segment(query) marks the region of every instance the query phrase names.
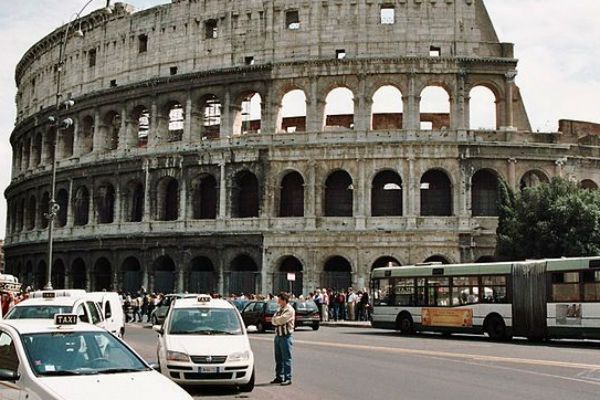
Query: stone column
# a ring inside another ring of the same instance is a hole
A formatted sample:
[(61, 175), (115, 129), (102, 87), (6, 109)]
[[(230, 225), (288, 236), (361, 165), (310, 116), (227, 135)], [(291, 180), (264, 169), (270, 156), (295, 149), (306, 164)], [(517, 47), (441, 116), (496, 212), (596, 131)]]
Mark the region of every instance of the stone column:
[(405, 96), (403, 96), (403, 102), (405, 105), (405, 109), (403, 119), (403, 129), (412, 130), (416, 130), (420, 129), (420, 96), (416, 92), (414, 74), (410, 72), (409, 76), (408, 87), (408, 94)]
[(117, 180), (115, 188), (114, 210), (114, 222), (117, 223), (121, 223), (123, 219), (121, 213), (122, 215), (121, 198), (121, 186), (120, 181)]
[(95, 183), (93, 180), (90, 182), (89, 189), (89, 195), (88, 216), (88, 225), (91, 226), (95, 226), (97, 221), (96, 222), (95, 209)]
[(158, 113), (158, 107), (155, 101), (153, 99), (151, 106), (150, 127), (148, 133), (148, 148), (153, 148), (157, 147), (160, 142), (159, 136), (160, 136), (159, 118)]
[(122, 150), (130, 148), (130, 125), (128, 122), (127, 108), (124, 104), (121, 109), (121, 123), (119, 131), (118, 140), (118, 150)]
[(358, 177), (355, 181), (354, 186), (354, 201), (356, 202), (354, 207), (355, 213), (356, 225), (356, 229), (365, 229), (367, 212), (366, 211), (366, 197), (367, 199), (366, 191), (365, 164), (364, 166), (365, 160), (363, 159), (357, 159), (358, 167)]
[(226, 218), (227, 214), (227, 193), (226, 170), (226, 162), (222, 161), (219, 166), (220, 166), (219, 197), (219, 209), (218, 218), (222, 220)]
[(562, 158), (555, 161), (555, 176), (561, 178), (563, 178), (564, 172), (564, 168), (567, 163), (567, 159), (566, 158)]
[(407, 216), (415, 217), (419, 214), (420, 210), (419, 204), (420, 198), (420, 190), (417, 189), (419, 185), (420, 181), (415, 175), (416, 170), (415, 167), (415, 159), (413, 155), (408, 158), (408, 183), (407, 187), (408, 191), (407, 196), (408, 203), (407, 208)]
[(515, 79), (517, 75), (517, 71), (512, 71), (506, 72), (505, 77), (505, 112), (503, 128), (510, 130), (514, 130), (514, 115), (513, 94), (513, 90)]
[(193, 104), (192, 100), (191, 93), (188, 93), (185, 106), (185, 119), (184, 124), (183, 143), (191, 143), (193, 134), (192, 130)]
[(73, 200), (73, 179), (69, 179), (69, 188), (68, 192), (67, 209), (67, 219), (66, 228), (72, 228), (74, 225), (74, 213), (72, 208)]
[(94, 115), (94, 122), (93, 145), (93, 153), (103, 152), (105, 149), (105, 144), (104, 135), (101, 128), (101, 118), (99, 110), (95, 110)]
[(143, 163), (144, 173), (145, 171), (144, 194), (144, 203), (143, 218), (143, 222), (148, 222), (152, 219), (151, 216), (151, 210), (150, 187), (150, 179), (149, 164), (149, 160), (145, 159)]
[(465, 91), (465, 83), (466, 71), (462, 70), (458, 73), (457, 78), (456, 93), (454, 94), (454, 98), (456, 102), (454, 113), (451, 112), (451, 124), (455, 129), (464, 130), (469, 129), (468, 104), (468, 96)]
[(508, 183), (509, 187), (513, 190), (517, 190), (518, 189), (517, 185), (516, 168), (516, 167), (518, 160), (514, 158), (511, 158), (507, 160), (508, 164)]
[(181, 180), (180, 188), (179, 203), (179, 209), (178, 220), (181, 221), (185, 221), (187, 217), (187, 180), (184, 175)]
[(73, 118), (74, 123), (73, 124), (73, 156), (76, 157), (80, 157), (83, 152), (82, 153), (81, 145), (80, 140), (81, 142), (80, 134), (81, 136), (79, 119), (77, 118)]
[(230, 89), (226, 90), (221, 109), (222, 113), (221, 114), (221, 119), (220, 136), (225, 137), (232, 136), (233, 132), (233, 121), (232, 112), (231, 95), (229, 90)]
[(305, 184), (305, 208), (306, 212), (305, 215), (306, 229), (313, 230), (316, 228), (316, 180), (317, 179), (316, 172), (316, 163), (312, 159), (308, 166), (307, 176), (307, 180)]
[(310, 84), (310, 93), (308, 97), (307, 105), (306, 128), (307, 132), (321, 132), (324, 124), (324, 112), (325, 106), (324, 99), (318, 99), (318, 78), (315, 77), (311, 77)]

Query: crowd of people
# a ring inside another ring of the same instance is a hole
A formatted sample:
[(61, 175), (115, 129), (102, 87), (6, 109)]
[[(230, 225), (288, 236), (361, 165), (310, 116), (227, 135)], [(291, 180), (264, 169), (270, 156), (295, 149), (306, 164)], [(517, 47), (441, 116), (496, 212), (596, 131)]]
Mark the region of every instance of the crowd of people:
[(161, 293), (147, 293), (143, 288), (136, 293), (130, 293), (124, 292), (120, 293), (124, 313), (125, 313), (126, 322), (141, 322), (151, 323), (151, 316), (154, 309), (163, 305), (166, 299), (165, 295)]

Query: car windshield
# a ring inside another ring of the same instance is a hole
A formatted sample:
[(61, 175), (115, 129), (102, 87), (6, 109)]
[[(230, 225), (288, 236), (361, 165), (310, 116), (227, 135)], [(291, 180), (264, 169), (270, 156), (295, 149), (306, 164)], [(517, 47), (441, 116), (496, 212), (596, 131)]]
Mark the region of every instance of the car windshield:
[(38, 305), (36, 306), (21, 306), (13, 307), (5, 317), (7, 319), (53, 319), (55, 314), (67, 314), (72, 312), (72, 306), (46, 306)]
[(242, 328), (239, 319), (235, 310), (227, 308), (178, 308), (172, 310), (172, 316), (170, 321), (169, 334), (176, 335), (238, 335), (242, 334)]
[(311, 301), (306, 301), (304, 302), (296, 302), (296, 310), (302, 312), (314, 312), (318, 311), (318, 309), (315, 303)]
[(54, 332), (22, 335), (22, 341), (30, 364), (35, 374), (39, 376), (62, 376), (108, 374), (146, 371), (151, 370), (136, 355), (113, 336), (107, 332)]
[(273, 314), (276, 313), (279, 307), (276, 301), (271, 301), (267, 303), (267, 307), (266, 312), (269, 313)]

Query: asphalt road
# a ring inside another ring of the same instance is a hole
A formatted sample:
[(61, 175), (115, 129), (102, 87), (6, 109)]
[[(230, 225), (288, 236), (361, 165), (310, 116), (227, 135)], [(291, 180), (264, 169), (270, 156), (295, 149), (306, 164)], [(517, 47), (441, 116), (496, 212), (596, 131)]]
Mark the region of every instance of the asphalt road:
[[(354, 328), (322, 328), (317, 332), (302, 330), (295, 333), (294, 384), (288, 387), (268, 385), (273, 376), (272, 334), (251, 334), (251, 341), (256, 360), (257, 386), (251, 394), (240, 394), (233, 390), (212, 388), (193, 391), (194, 396), (205, 399), (328, 399), (366, 399), (370, 400), (385, 399), (433, 400), (437, 399), (534, 400), (564, 399), (575, 400), (598, 400), (600, 396), (600, 343), (586, 342), (553, 342), (549, 344), (535, 344), (517, 340), (506, 343), (493, 343), (482, 337), (464, 336), (444, 337), (432, 334), (403, 337), (393, 332)], [(125, 339), (147, 360), (156, 361), (156, 334), (148, 328), (129, 326)]]

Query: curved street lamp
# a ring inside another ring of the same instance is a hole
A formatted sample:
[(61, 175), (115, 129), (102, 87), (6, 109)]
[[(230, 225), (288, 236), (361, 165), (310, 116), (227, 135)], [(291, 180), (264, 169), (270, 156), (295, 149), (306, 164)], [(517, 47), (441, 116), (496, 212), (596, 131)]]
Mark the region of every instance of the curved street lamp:
[[(59, 133), (61, 129), (67, 129), (73, 125), (74, 121), (70, 118), (65, 118), (61, 120), (58, 115), (62, 106), (66, 109), (73, 107), (75, 103), (72, 99), (62, 100), (62, 79), (63, 69), (65, 62), (65, 52), (71, 30), (75, 21), (77, 21), (90, 4), (96, 0), (88, 0), (84, 5), (79, 12), (75, 13), (68, 24), (65, 27), (64, 35), (59, 48), (59, 57), (57, 65), (55, 116), (49, 117), (49, 122), (55, 127), (52, 166), (51, 197), (48, 207), (48, 212), (44, 214), (48, 221), (48, 243), (47, 266), (46, 272), (47, 276), (47, 282), (43, 290), (52, 290), (53, 242), (53, 233), (55, 220), (60, 210), (60, 206), (55, 199), (56, 193), (56, 175), (57, 163), (56, 150), (58, 143)], [(106, 5), (103, 12), (107, 15), (111, 15), (112, 11), (110, 4), (111, 0), (106, 0)], [(74, 33), (75, 37), (82, 38), (84, 34), (80, 27)]]

